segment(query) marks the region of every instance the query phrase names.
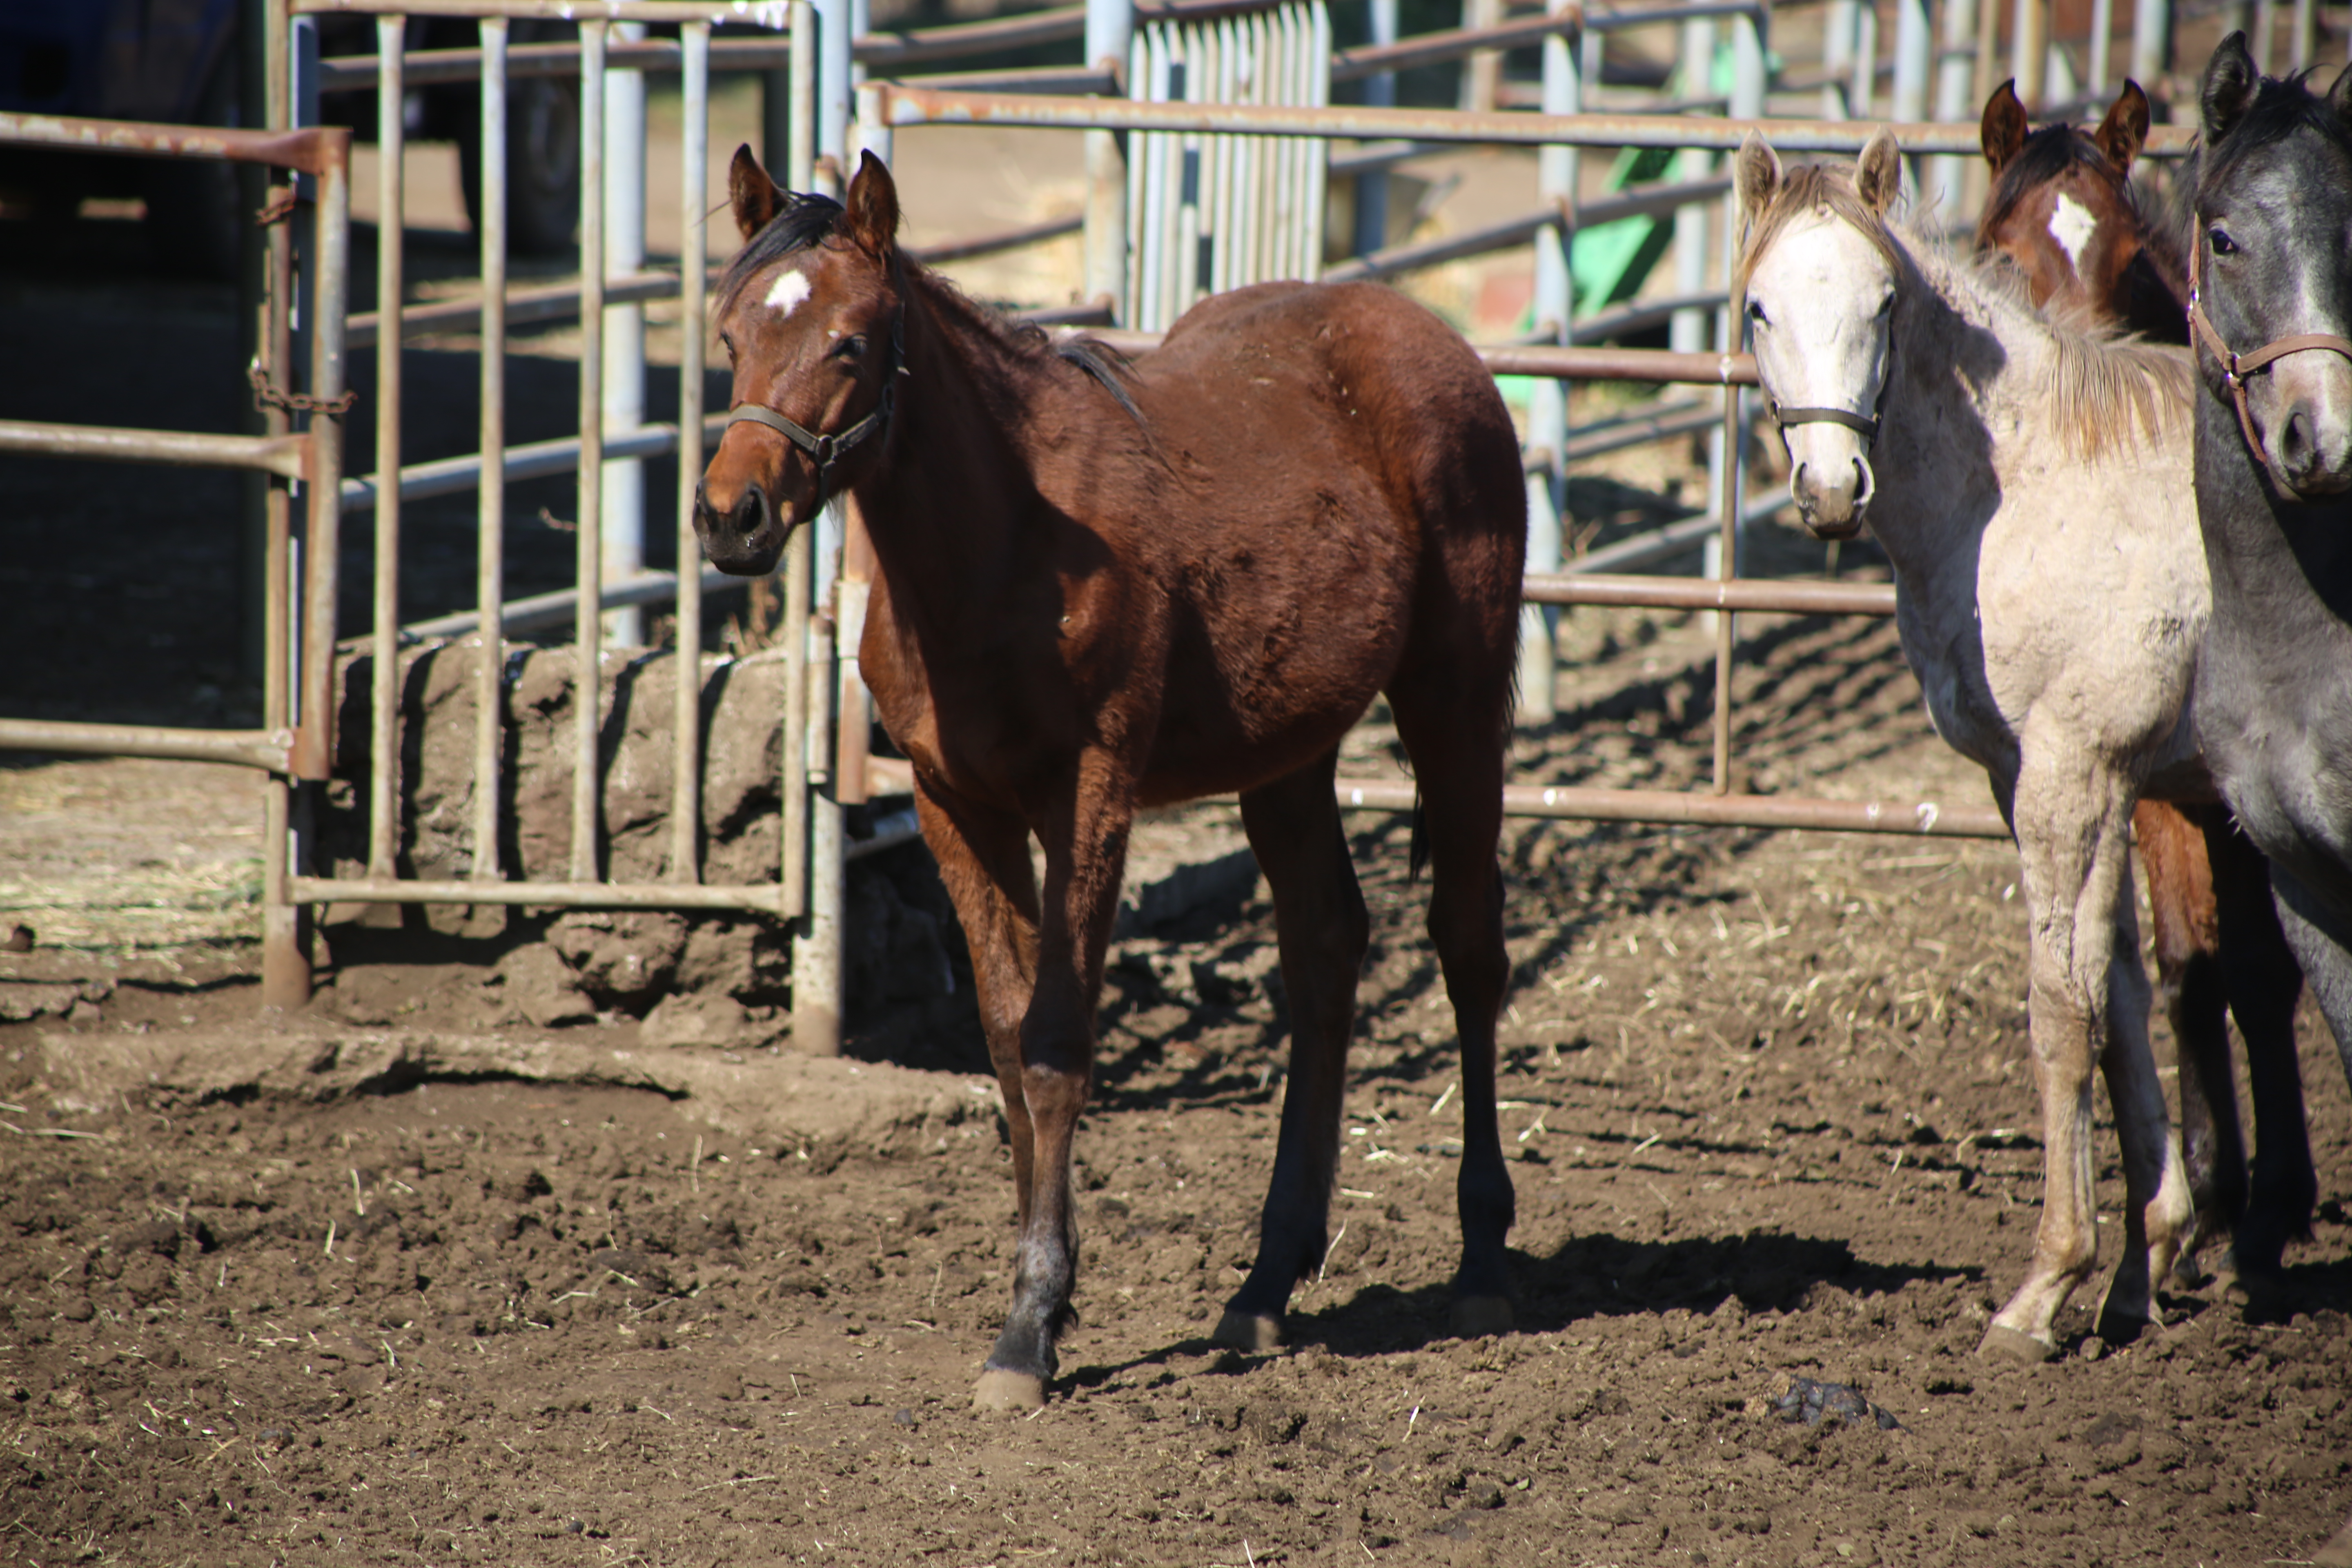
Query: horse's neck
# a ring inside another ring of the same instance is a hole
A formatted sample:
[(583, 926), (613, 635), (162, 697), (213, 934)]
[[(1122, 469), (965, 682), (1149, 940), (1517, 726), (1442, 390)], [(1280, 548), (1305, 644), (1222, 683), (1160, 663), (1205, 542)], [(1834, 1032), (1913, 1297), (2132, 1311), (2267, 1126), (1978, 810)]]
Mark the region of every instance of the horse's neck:
[(2284, 500), (2269, 482), (2244, 442), (2233, 406), (2200, 387), (2197, 417), (2197, 488), (2218, 619), (2251, 646), (2311, 647), (2311, 638), (2352, 639), (2352, 496), (2307, 504)]
[(1028, 367), (1011, 363), (1005, 345), (956, 301), (936, 300), (920, 280), (909, 287), (904, 367), (891, 427), (876, 470), (855, 489), (860, 511), (895, 597), (904, 600), (934, 587), (951, 602), (982, 586), (1020, 558), (1013, 535), (1036, 489), (1026, 429)]
[(1897, 311), (1882, 436), (1872, 462), (1877, 494), (1870, 509), (1871, 527), (1899, 574), (1919, 583), (1934, 578), (1955, 552), (1972, 553), (1983, 508), (1971, 504), (1979, 489), (1997, 487), (1995, 434), (2014, 416), (2013, 363), (1989, 376), (1970, 373), (1995, 353), (1989, 297), (1941, 257), (1916, 256), (1916, 291)]

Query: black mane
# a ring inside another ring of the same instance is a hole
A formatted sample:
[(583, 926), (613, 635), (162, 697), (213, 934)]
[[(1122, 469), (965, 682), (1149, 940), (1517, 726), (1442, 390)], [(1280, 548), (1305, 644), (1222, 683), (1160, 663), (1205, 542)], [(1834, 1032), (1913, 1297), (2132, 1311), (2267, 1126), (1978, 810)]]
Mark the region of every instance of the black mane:
[[(1102, 386), (1140, 428), (1146, 422), (1127, 384), (1132, 372), (1128, 359), (1109, 344), (1081, 336), (1056, 344), (1040, 326), (1015, 319), (1001, 309), (974, 300), (948, 279), (920, 266), (901, 249), (898, 259), (908, 274), (953, 301), (971, 318), (990, 329), (1006, 349), (1024, 358), (1055, 357), (1073, 364)], [(835, 233), (845, 210), (840, 201), (817, 194), (783, 193), (784, 206), (733, 258), (715, 287), (719, 312), (727, 311), (750, 280), (770, 264), (819, 245)]]
[(2234, 174), (2236, 165), (2252, 152), (2282, 142), (2299, 130), (2309, 129), (2340, 147), (2352, 148), (2352, 128), (2346, 127), (2326, 98), (2309, 89), (2310, 68), (2283, 79), (2263, 78), (2252, 101), (2220, 142), (2202, 151), (2199, 182), (2228, 180)]
[(733, 258), (716, 286), (718, 308), (721, 313), (731, 307), (739, 292), (753, 276), (772, 263), (820, 244), (834, 233), (845, 209), (840, 202), (818, 194), (782, 193), (783, 207)]
[[(2078, 166), (2102, 171), (2113, 177), (2117, 172), (2092, 138), (2071, 124), (2058, 123), (2037, 128), (2027, 136), (2016, 155), (2000, 170), (1987, 198), (1979, 232), (1986, 232), (2005, 219), (2025, 194)], [(2126, 199), (2137, 205), (2137, 193), (2128, 179), (2121, 181)]]

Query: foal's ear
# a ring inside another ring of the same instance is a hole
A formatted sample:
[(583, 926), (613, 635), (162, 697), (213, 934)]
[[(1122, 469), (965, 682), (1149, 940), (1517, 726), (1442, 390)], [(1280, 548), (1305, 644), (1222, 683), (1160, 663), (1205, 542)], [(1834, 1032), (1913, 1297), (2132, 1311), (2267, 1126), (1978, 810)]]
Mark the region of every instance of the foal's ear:
[(1873, 134), (1862, 151), (1856, 165), (1854, 182), (1857, 194), (1871, 211), (1883, 217), (1892, 206), (1900, 189), (1901, 178), (1899, 148), (1891, 132), (1883, 126)]
[(870, 152), (862, 152), (858, 169), (845, 197), (849, 238), (878, 261), (887, 261), (894, 248), (900, 211), (894, 181), (886, 165)]
[(2094, 141), (2119, 174), (2126, 174), (2144, 144), (2152, 121), (2147, 95), (2136, 81), (2128, 79), (2094, 135)]
[(2221, 142), (2237, 123), (2257, 96), (2262, 79), (2248, 49), (2244, 32), (2233, 31), (2221, 42), (2210, 60), (2200, 87), (2200, 102), (2204, 142), (2210, 147)]
[(2348, 64), (2339, 74), (2327, 95), (2327, 101), (2339, 119), (2352, 124), (2352, 64)]
[(734, 154), (730, 166), (730, 195), (733, 213), (742, 239), (748, 241), (766, 226), (789, 201), (788, 195), (774, 184), (747, 144), (741, 144)]
[(1757, 133), (1751, 131), (1745, 138), (1735, 158), (1735, 180), (1742, 219), (1750, 226), (1761, 216), (1783, 183), (1784, 172), (1776, 152)]
[(2003, 82), (1987, 100), (1980, 121), (1980, 146), (1992, 173), (1998, 174), (2019, 153), (2029, 132), (2028, 117), (2011, 79)]

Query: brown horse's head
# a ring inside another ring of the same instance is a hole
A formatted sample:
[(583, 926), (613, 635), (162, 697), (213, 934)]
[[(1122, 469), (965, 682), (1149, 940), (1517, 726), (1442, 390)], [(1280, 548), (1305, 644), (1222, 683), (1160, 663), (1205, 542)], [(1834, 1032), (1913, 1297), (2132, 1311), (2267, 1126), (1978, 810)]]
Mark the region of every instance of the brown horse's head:
[(1979, 251), (2003, 255), (2017, 265), (2035, 307), (2068, 306), (2178, 342), (2186, 334), (2175, 264), (2145, 277), (2153, 264), (2143, 253), (2151, 239), (2127, 184), (2128, 170), (2145, 142), (2150, 121), (2148, 100), (2137, 84), (2128, 80), (2095, 132), (2059, 122), (2032, 131), (2013, 83), (2004, 83), (1986, 102), (1979, 140), (1994, 177), (1976, 233)]
[(901, 360), (896, 237), (899, 211), (894, 184), (885, 166), (866, 153), (843, 203), (782, 191), (746, 145), (736, 152), (730, 175), (733, 214), (746, 243), (717, 286), (713, 320), (733, 363), (732, 418), (696, 493), (695, 525), (708, 559), (727, 573), (756, 576), (772, 570), (790, 532), (871, 468), (887, 435)]

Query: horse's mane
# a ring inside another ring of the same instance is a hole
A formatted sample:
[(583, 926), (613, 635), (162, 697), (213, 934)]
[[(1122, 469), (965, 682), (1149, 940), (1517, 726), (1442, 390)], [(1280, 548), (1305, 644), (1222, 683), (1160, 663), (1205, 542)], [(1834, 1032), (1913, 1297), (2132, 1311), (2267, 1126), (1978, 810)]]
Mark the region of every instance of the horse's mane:
[[(1016, 363), (1034, 364), (1057, 360), (1071, 363), (1101, 385), (1140, 428), (1146, 422), (1128, 384), (1132, 374), (1129, 360), (1115, 348), (1098, 340), (1081, 335), (1057, 342), (1037, 324), (1020, 321), (971, 298), (950, 280), (908, 257), (901, 248), (895, 262), (907, 287), (921, 289), (930, 304), (951, 312)], [(733, 257), (716, 286), (718, 312), (724, 313), (755, 276), (788, 256), (820, 246), (835, 234), (845, 209), (841, 203), (820, 194), (785, 193), (782, 210)]]
[(1790, 167), (1765, 211), (1752, 219), (1737, 265), (1736, 284), (1742, 290), (1759, 260), (1792, 222), (1808, 213), (1825, 212), (1854, 226), (1900, 276), (1907, 273), (1932, 291), (1931, 268), (1947, 271), (1974, 292), (2010, 330), (2041, 335), (2051, 352), (2051, 367), (2045, 381), (2028, 391), (2045, 403), (2051, 423), (2075, 457), (2091, 459), (2136, 432), (2153, 446), (2182, 431), (2192, 405), (2193, 373), (2187, 355), (2118, 334), (2117, 329), (2076, 318), (2045, 316), (2030, 306), (2023, 280), (2011, 268), (1952, 255), (1946, 241), (1890, 221), (1859, 196), (1849, 167), (1811, 163)]
[(2326, 97), (2313, 92), (2307, 84), (2315, 67), (2284, 78), (2263, 78), (2252, 101), (2219, 143), (2201, 149), (2200, 180), (2223, 181), (2232, 176), (2236, 166), (2249, 153), (2284, 141), (2299, 130), (2311, 130), (2339, 147), (2352, 150), (2352, 127), (2346, 126)]

